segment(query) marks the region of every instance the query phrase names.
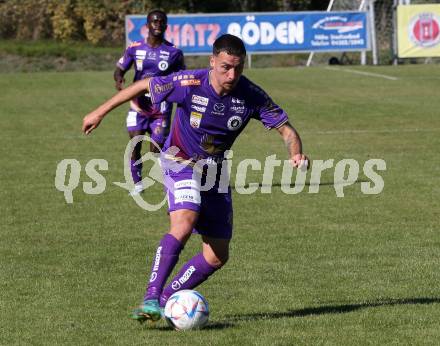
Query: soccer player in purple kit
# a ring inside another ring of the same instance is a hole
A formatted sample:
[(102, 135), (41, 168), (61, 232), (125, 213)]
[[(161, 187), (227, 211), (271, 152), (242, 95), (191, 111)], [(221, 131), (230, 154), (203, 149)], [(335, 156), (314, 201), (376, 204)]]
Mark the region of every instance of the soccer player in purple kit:
[[(163, 76), (184, 69), (183, 52), (164, 39), (165, 32), (167, 27), (167, 16), (164, 11), (154, 10), (147, 15), (148, 36), (145, 40), (133, 42), (126, 50), (118, 62), (114, 74), (115, 85), (117, 90), (122, 90), (125, 82), (124, 76), (134, 63), (135, 70), (134, 82), (148, 77)], [(130, 138), (148, 133), (157, 144), (162, 147), (169, 132), (172, 109), (172, 103), (164, 101), (158, 104), (152, 104), (149, 94), (144, 93), (131, 100), (126, 122), (127, 128)], [(133, 149), (130, 163), (131, 173), (135, 186), (131, 194), (137, 194), (143, 191), (142, 180), (142, 162), (135, 164), (141, 157), (141, 150), (142, 142), (139, 142)], [(150, 152), (158, 152), (156, 146), (150, 141)]]
[[(214, 186), (206, 192), (201, 187), (201, 181), (197, 177), (196, 162), (202, 159), (206, 162), (218, 163), (220, 172), (226, 149), (230, 149), (234, 141), (252, 118), (260, 121), (267, 129), (276, 129), (282, 137), (287, 147), (290, 161), (295, 168), (307, 166), (308, 159), (302, 152), (302, 142), (297, 132), (288, 120), (287, 114), (259, 87), (242, 75), (246, 53), (242, 40), (235, 36), (227, 34), (221, 36), (214, 42), (212, 55), (210, 59), (210, 69), (177, 72), (165, 77), (155, 77), (142, 80), (123, 90), (103, 104), (84, 118), (82, 129), (86, 135), (96, 128), (108, 112), (137, 95), (148, 90), (153, 103), (159, 103), (165, 100), (177, 103), (178, 107), (171, 128), (171, 133), (166, 142), (161, 156), (169, 207), (170, 227), (169, 232), (164, 235), (153, 258), (151, 274), (142, 304), (133, 311), (132, 318), (141, 321), (150, 320), (155, 321), (161, 318), (161, 311), (167, 300), (174, 292), (185, 289), (192, 289), (199, 285), (228, 261), (229, 245), (232, 234), (232, 210), (231, 191), (229, 187), (222, 190), (218, 178), (214, 179)], [(193, 231), (200, 234), (202, 239), (202, 251), (185, 263), (175, 277), (165, 286), (168, 277), (178, 261), (179, 255)], [(180, 169), (173, 169), (170, 162), (179, 165)]]

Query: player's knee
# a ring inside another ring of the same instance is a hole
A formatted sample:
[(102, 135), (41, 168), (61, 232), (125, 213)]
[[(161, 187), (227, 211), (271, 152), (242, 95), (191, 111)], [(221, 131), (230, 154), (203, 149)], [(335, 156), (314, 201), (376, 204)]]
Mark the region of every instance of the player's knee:
[(169, 233), (184, 244), (185, 244), (188, 239), (191, 235), (194, 227), (194, 222), (191, 221), (193, 220), (185, 220), (186, 219), (183, 220), (176, 224), (176, 223), (172, 224), (171, 228)]
[(229, 254), (226, 254), (222, 256), (219, 259), (219, 264), (218, 268), (222, 267), (223, 266), (228, 262), (229, 258)]
[(225, 254), (209, 254), (205, 255), (205, 258), (208, 263), (208, 264), (217, 269), (218, 269), (224, 266), (227, 262), (229, 258), (229, 254), (227, 253), (223, 253)]

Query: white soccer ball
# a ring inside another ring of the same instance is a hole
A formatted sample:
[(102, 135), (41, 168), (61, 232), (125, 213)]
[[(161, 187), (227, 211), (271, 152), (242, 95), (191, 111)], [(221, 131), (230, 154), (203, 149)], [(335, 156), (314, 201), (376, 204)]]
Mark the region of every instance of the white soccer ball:
[(164, 314), (167, 321), (172, 327), (178, 330), (200, 329), (208, 323), (209, 315), (209, 309), (207, 301), (199, 292), (192, 290), (182, 290), (173, 294), (168, 300), (165, 307)]

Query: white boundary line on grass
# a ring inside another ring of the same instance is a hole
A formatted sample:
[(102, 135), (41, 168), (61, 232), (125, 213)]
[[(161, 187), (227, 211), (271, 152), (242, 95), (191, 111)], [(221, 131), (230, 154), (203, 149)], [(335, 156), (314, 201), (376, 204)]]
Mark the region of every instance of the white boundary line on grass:
[(342, 68), (326, 67), (325, 69), (334, 71), (351, 73), (356, 74), (372, 77), (384, 78), (385, 79), (392, 80), (394, 81), (399, 79), (396, 77), (391, 76), (382, 74), (366, 72), (362, 71), (354, 70), (346, 68)]

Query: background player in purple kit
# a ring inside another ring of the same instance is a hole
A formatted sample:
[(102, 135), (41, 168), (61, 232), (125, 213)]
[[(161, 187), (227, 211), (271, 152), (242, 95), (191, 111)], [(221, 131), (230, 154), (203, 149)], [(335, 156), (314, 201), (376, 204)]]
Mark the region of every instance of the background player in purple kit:
[[(178, 72), (165, 77), (155, 77), (140, 81), (119, 93), (86, 116), (83, 121), (83, 132), (88, 134), (96, 128), (107, 113), (116, 107), (142, 92), (149, 90), (153, 104), (165, 101), (176, 102), (178, 106), (169, 137), (164, 147), (163, 160), (164, 178), (169, 202), (170, 230), (161, 240), (153, 260), (151, 274), (143, 303), (133, 311), (132, 318), (140, 321), (149, 320), (157, 320), (161, 318), (161, 310), (170, 295), (179, 290), (193, 288), (205, 281), (208, 277), (225, 264), (228, 259), (230, 241), (232, 234), (232, 205), (230, 188), (222, 188), (215, 177), (214, 185), (209, 191), (201, 191), (200, 179), (197, 178), (196, 161), (201, 159), (219, 164), (218, 170), (221, 171), (221, 164), (226, 150), (230, 149), (234, 141), (252, 118), (260, 121), (269, 129), (275, 128), (281, 135), (287, 147), (291, 162), (294, 167), (307, 166), (307, 158), (302, 152), (302, 142), (297, 132), (290, 124), (286, 113), (259, 87), (242, 75), (246, 52), (243, 42), (237, 37), (228, 34), (220, 36), (214, 43), (213, 54), (210, 59), (211, 69)], [(178, 259), (180, 253), (194, 229), (202, 238), (202, 251), (187, 262), (164, 289), (165, 284)], [(180, 166), (176, 169), (170, 162)]]
[[(147, 19), (148, 36), (145, 40), (132, 43), (125, 51), (123, 56), (119, 59), (114, 74), (115, 85), (117, 90), (122, 90), (125, 81), (124, 76), (134, 63), (135, 70), (134, 81), (155, 76), (163, 76), (184, 69), (183, 52), (164, 39), (165, 32), (167, 27), (167, 16), (163, 11), (153, 10), (148, 14)], [(157, 144), (162, 147), (168, 134), (173, 104), (165, 101), (153, 105), (148, 94), (144, 93), (131, 100), (126, 122), (130, 138), (148, 133)], [(135, 164), (141, 157), (141, 141), (133, 148), (130, 166), (135, 189), (130, 193), (137, 194), (142, 191), (142, 163)], [(150, 142), (150, 151), (157, 152), (157, 147)]]

